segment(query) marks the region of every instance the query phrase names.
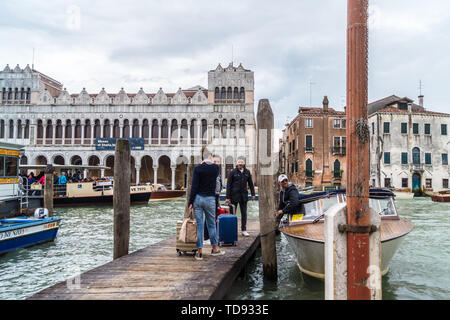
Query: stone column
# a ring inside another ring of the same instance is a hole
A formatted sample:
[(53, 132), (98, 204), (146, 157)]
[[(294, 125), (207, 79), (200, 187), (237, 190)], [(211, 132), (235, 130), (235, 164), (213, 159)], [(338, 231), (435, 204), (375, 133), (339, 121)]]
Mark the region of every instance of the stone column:
[(101, 178), (104, 178), (105, 169), (100, 169), (101, 173)]
[(120, 130), (118, 139), (119, 138), (123, 138), (124, 136), (124, 127), (123, 123), (121, 124), (119, 124)]
[(81, 144), (84, 144), (85, 132), (85, 125), (83, 122), (81, 125)]
[(87, 169), (84, 169), (83, 172), (83, 178), (87, 178)]
[(136, 171), (136, 185), (139, 185), (140, 181), (140, 170), (141, 166), (139, 165), (135, 165)]
[(159, 125), (159, 120), (158, 123), (158, 145), (162, 144), (161, 143), (161, 139), (162, 127), (163, 126)]
[(114, 123), (110, 123), (109, 130), (109, 137), (112, 138), (113, 136), (113, 131)]
[(94, 133), (94, 131), (95, 121), (94, 124), (91, 120), (90, 132), (91, 130), (90, 135), (90, 145), (93, 145), (94, 137), (93, 139)]
[(175, 174), (176, 166), (171, 166), (172, 175), (171, 180), (171, 189), (174, 190), (175, 190)]
[(53, 123), (53, 120), (52, 123), (52, 145), (55, 145), (56, 127), (56, 123)]
[(178, 144), (181, 144), (181, 122), (177, 122), (178, 126), (177, 129), (178, 127)]
[(154, 177), (154, 184), (158, 183), (157, 182), (157, 180), (158, 166), (156, 165), (157, 166), (153, 165)]
[(75, 123), (71, 123), (71, 142), (72, 146), (74, 144), (75, 128)]
[[(47, 124), (43, 124), (43, 143), (41, 144), (45, 145), (46, 144), (47, 130)], [(9, 130), (9, 126), (8, 124), (8, 128)], [(8, 133), (9, 135), (9, 132)]]

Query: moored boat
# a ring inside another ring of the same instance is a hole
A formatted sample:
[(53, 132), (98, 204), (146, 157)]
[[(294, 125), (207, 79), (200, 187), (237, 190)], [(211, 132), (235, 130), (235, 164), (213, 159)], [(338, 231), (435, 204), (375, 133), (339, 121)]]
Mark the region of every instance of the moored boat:
[[(325, 192), (308, 195), (300, 195), (300, 201), (305, 205), (305, 214), (288, 215), (290, 216), (280, 224), (280, 230), (287, 239), (290, 247), (294, 252), (296, 256), (298, 265), (301, 271), (313, 277), (324, 279), (324, 247), (325, 243), (323, 214), (336, 203), (344, 203), (346, 200), (345, 190), (337, 190), (335, 191)], [(380, 229), (381, 233), (382, 275), (388, 273), (389, 263), (406, 235), (413, 229), (413, 223), (406, 219), (399, 217), (394, 200), (395, 196), (392, 191), (384, 189), (371, 189), (370, 194), (370, 207), (381, 215), (381, 222)]]
[(414, 198), (414, 194), (412, 191), (411, 193), (409, 189), (394, 189), (392, 190), (394, 194), (396, 199), (407, 199), (409, 200)]
[(443, 190), (436, 193), (431, 194), (432, 201), (437, 202), (450, 202), (450, 190)]
[(177, 199), (180, 198), (186, 194), (186, 190), (168, 190), (165, 185), (159, 184), (153, 184), (149, 185), (151, 192), (150, 201), (169, 200)]
[(61, 218), (55, 217), (44, 217), (40, 218), (32, 217), (19, 217), (15, 218), (10, 218), (0, 219), (0, 255), (16, 249), (27, 247), (55, 240), (60, 224)]

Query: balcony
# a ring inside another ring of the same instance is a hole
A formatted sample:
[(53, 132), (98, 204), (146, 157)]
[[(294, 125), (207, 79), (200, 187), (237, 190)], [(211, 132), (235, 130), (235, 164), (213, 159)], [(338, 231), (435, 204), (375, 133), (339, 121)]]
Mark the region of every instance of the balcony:
[(343, 175), (343, 170), (339, 170), (331, 172), (333, 173), (333, 179), (337, 180), (341, 180)]
[(305, 173), (305, 177), (308, 178), (313, 178), (314, 176), (315, 170), (306, 170), (304, 171)]
[(314, 148), (312, 146), (308, 146), (304, 148), (305, 152), (309, 152), (314, 153)]
[(424, 164), (410, 164), (410, 170), (411, 172), (418, 171), (423, 172), (424, 170)]
[(334, 146), (332, 148), (332, 154), (335, 155), (346, 155), (346, 147)]

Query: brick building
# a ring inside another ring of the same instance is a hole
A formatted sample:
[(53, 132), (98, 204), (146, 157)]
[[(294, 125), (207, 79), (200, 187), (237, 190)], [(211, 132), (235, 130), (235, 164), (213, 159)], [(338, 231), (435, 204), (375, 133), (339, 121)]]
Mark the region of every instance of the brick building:
[(314, 186), (319, 188), (323, 188), (327, 186), (334, 186), (345, 187), (345, 177), (344, 173), (346, 166), (346, 113), (329, 108), (329, 102), (325, 95), (322, 108), (304, 107), (299, 107), (298, 114), (286, 127), (283, 133), (283, 137), (280, 143), (280, 154), (279, 154), (281, 170), (285, 172), (298, 187), (303, 187)]

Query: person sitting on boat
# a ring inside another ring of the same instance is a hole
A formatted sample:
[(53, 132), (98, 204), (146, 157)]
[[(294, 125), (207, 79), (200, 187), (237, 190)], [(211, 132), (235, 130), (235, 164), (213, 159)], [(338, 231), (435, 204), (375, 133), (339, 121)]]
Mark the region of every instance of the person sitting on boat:
[(275, 217), (278, 223), (282, 218), (284, 214), (297, 214), (299, 213), (304, 214), (305, 210), (304, 205), (300, 203), (299, 198), (299, 193), (295, 185), (290, 182), (286, 174), (281, 174), (278, 178), (278, 182), (281, 188), (279, 196), (279, 204), (277, 214), (276, 212)]

